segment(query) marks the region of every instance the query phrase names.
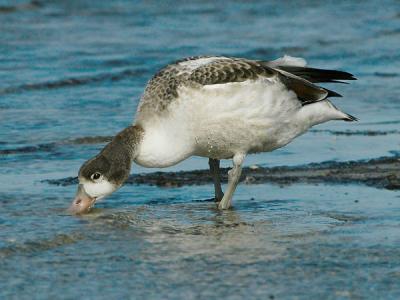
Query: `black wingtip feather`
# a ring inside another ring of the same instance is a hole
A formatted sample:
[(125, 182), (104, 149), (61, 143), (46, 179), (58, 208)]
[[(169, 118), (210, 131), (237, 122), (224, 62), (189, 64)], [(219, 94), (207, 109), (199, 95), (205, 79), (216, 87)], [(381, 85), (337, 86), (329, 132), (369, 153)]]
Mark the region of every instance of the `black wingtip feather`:
[(318, 82), (340, 82), (343, 80), (357, 80), (354, 75), (348, 72), (335, 70), (331, 70), (312, 68), (307, 67), (289, 66), (279, 66), (279, 68), (285, 71), (293, 74), (315, 83)]

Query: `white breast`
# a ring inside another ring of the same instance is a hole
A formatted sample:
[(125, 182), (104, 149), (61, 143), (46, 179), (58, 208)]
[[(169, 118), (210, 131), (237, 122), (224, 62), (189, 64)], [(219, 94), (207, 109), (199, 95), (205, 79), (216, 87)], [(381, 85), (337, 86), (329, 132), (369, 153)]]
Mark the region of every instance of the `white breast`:
[(144, 136), (139, 146), (138, 153), (135, 162), (144, 167), (167, 167), (176, 164), (192, 155), (194, 150), (193, 137), (191, 134), (191, 130), (185, 127), (186, 122), (176, 117), (170, 116), (165, 116), (162, 118), (153, 118), (148, 122), (144, 122), (140, 125), (144, 128)]

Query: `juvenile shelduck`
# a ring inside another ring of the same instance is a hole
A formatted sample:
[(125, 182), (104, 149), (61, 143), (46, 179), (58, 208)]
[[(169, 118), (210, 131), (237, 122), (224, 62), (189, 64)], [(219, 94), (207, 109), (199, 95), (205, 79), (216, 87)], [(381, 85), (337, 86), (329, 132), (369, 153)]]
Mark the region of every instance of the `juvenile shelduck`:
[[(215, 188), (215, 197), (219, 209), (228, 209), (231, 205), (232, 198), (240, 177), (243, 162), (247, 154), (272, 151), (284, 146), (316, 124), (334, 120), (355, 121), (356, 118), (339, 110), (327, 98), (341, 95), (314, 84), (320, 82), (337, 82), (356, 79), (350, 73), (339, 71), (318, 69), (307, 67), (305, 60), (288, 56), (272, 61), (266, 61), (217, 56), (200, 56), (183, 59), (167, 66), (161, 70), (148, 82), (137, 110), (135, 122), (120, 132), (94, 157), (84, 163), (79, 171), (79, 184), (77, 194), (69, 210), (78, 214), (88, 212), (97, 200), (110, 194), (122, 186), (130, 173), (132, 161), (144, 167), (166, 167), (174, 165), (194, 155), (209, 158), (209, 165)], [(232, 159), (233, 167), (228, 173), (228, 184), (224, 194), (221, 189), (219, 164), (221, 159)]]

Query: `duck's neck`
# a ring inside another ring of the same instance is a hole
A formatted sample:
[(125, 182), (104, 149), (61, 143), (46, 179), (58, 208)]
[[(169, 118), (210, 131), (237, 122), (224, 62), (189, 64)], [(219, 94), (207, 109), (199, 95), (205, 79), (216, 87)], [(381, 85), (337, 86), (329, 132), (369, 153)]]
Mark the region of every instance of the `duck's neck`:
[(138, 151), (139, 145), (143, 137), (144, 130), (141, 126), (137, 125), (132, 125), (120, 131), (104, 149), (103, 151), (106, 156), (108, 154), (113, 156), (117, 159), (118, 156), (123, 156), (127, 160), (131, 162), (136, 158)]
[(113, 140), (116, 143), (118, 143), (124, 147), (129, 153), (131, 160), (134, 160), (137, 155), (138, 149), (138, 147), (142, 139), (144, 131), (142, 127), (138, 125), (133, 125), (124, 129), (115, 136)]

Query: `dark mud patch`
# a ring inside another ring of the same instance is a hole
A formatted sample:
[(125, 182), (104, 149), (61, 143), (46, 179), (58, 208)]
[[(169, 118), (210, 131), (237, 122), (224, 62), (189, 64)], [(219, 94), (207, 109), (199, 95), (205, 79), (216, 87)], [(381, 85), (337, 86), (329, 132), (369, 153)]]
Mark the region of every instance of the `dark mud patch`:
[[(321, 183), (344, 184), (363, 184), (374, 187), (395, 190), (400, 189), (400, 156), (384, 157), (375, 159), (344, 162), (333, 162), (331, 161), (291, 167), (286, 166), (267, 168), (257, 166), (245, 167), (242, 172), (241, 181), (247, 184), (258, 184), (269, 183), (281, 185), (286, 185), (298, 183), (303, 183), (316, 184)], [(126, 184), (138, 184), (153, 185), (161, 187), (179, 187), (185, 185), (195, 185), (212, 184), (212, 179), (208, 170), (195, 170), (191, 171), (169, 172), (158, 172), (143, 174), (131, 175), (126, 182)], [(68, 178), (44, 181), (52, 184), (64, 186), (72, 185), (77, 183), (77, 177), (70, 177)], [(221, 170), (222, 181), (226, 183), (228, 167)]]

